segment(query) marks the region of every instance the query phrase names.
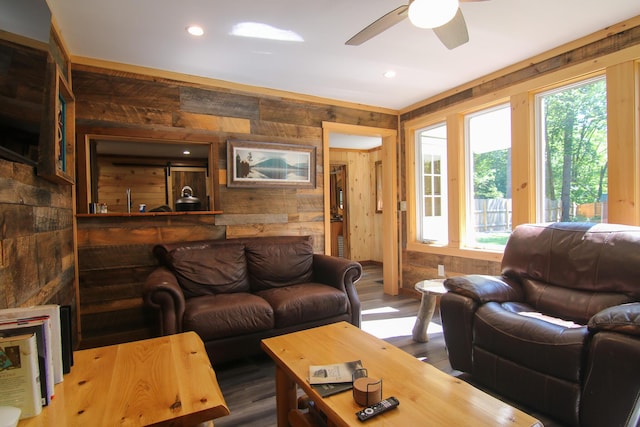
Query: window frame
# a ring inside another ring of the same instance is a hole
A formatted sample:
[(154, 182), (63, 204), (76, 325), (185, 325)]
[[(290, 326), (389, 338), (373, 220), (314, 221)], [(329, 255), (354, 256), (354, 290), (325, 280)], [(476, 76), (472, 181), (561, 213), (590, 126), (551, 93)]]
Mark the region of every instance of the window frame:
[[(542, 104), (539, 100), (542, 96), (555, 94), (563, 91), (582, 86), (604, 79), (605, 81), (605, 88), (608, 88), (606, 73), (600, 73), (595, 75), (591, 75), (580, 79), (575, 79), (565, 84), (561, 83), (548, 88), (537, 91), (533, 94), (534, 124), (535, 156), (536, 197), (535, 210), (535, 222), (544, 222), (545, 194), (546, 184), (544, 166), (545, 151), (542, 136), (545, 132), (541, 106)], [(607, 114), (607, 129), (609, 126), (609, 114)], [(607, 149), (607, 157), (609, 155)]]
[[(448, 232), (448, 195), (446, 195), (448, 183), (447, 146), (447, 140), (445, 135), (444, 142), (444, 146), (439, 149), (445, 148), (441, 164), (440, 209), (442, 214), (440, 216), (444, 217), (442, 226), (446, 227), (446, 231), (443, 234), (447, 237), (444, 239), (429, 239), (425, 237), (423, 228), (425, 223), (424, 216), (425, 199), (424, 184), (425, 175), (423, 168), (423, 157), (424, 153), (422, 149), (424, 143), (420, 140), (418, 140), (417, 135), (423, 132), (427, 132), (444, 126), (446, 135), (447, 125), (445, 120), (419, 129), (414, 132), (415, 143), (414, 143), (416, 163), (415, 172), (415, 192), (414, 196), (416, 201), (415, 208), (415, 215), (417, 235), (417, 240), (427, 244), (443, 245), (447, 245), (449, 241)], [(435, 194), (431, 193), (432, 197)]]
[[(536, 143), (535, 138), (534, 97), (536, 93), (600, 75), (605, 75), (607, 79), (609, 184), (609, 200), (621, 200), (615, 206), (609, 205), (608, 219), (610, 223), (640, 225), (640, 136), (640, 118), (637, 114), (637, 107), (640, 103), (640, 45), (639, 48), (604, 56), (587, 64), (572, 64), (553, 72), (537, 75), (528, 80), (496, 90), (489, 94), (452, 103), (420, 115), (402, 115), (416, 110), (417, 105), (401, 113), (401, 126), (404, 133), (405, 169), (405, 192), (401, 192), (406, 199), (406, 209), (401, 205), (401, 211), (406, 211), (406, 250), (448, 256), (455, 256), (480, 260), (501, 261), (503, 253), (465, 248), (461, 238), (466, 230), (464, 183), (463, 114), (507, 101), (511, 104), (512, 138), (512, 154), (513, 226), (537, 221)], [(449, 245), (443, 246), (423, 243), (416, 239), (414, 188), (415, 165), (414, 131), (443, 120), (447, 121), (449, 200)], [(433, 105), (439, 100), (460, 92), (461, 88), (456, 88), (425, 101), (422, 105)], [(464, 86), (470, 88), (482, 83), (475, 80)]]
[[(475, 216), (474, 185), (474, 167), (470, 144), (471, 144), (470, 123), (471, 118), (506, 108), (511, 108), (510, 102), (495, 103), (487, 107), (471, 111), (463, 115), (464, 129), (465, 175), (465, 197), (466, 201), (465, 210), (465, 216), (466, 220), (464, 237), (462, 241), (465, 247), (476, 250), (483, 250), (493, 252), (499, 251), (502, 252), (504, 248), (496, 245), (484, 246), (472, 242), (472, 235), (476, 235), (468, 229), (473, 229)], [(513, 180), (512, 175), (508, 178)], [(511, 148), (511, 137), (510, 144), (509, 148)], [(511, 127), (509, 131), (511, 134)]]

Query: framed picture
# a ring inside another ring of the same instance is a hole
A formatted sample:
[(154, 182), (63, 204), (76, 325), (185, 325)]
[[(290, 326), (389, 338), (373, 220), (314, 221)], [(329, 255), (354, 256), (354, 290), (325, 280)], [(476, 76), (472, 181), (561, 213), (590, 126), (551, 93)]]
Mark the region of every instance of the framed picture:
[(383, 208), (382, 195), (382, 188), (383, 184), (382, 175), (382, 161), (375, 161), (375, 173), (376, 195), (376, 213), (381, 213)]
[(38, 175), (51, 181), (62, 184), (74, 184), (75, 177), (75, 99), (63, 73), (55, 62), (49, 57), (47, 73), (47, 79), (45, 91), (45, 105), (40, 137), (40, 153), (38, 165)]
[(315, 188), (316, 162), (316, 147), (288, 144), (270, 143), (230, 140), (227, 143), (227, 187), (288, 187)]

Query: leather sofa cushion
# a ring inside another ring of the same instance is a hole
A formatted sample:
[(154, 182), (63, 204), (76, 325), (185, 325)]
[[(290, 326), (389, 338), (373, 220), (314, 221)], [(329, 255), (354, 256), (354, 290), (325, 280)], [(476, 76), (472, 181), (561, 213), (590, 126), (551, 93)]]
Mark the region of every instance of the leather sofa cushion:
[(256, 291), (278, 287), (285, 287), (310, 281), (313, 273), (313, 247), (309, 238), (305, 239), (297, 239), (277, 244), (255, 240), (245, 242), (245, 250), (251, 290)]
[(525, 301), (535, 309), (549, 315), (569, 319), (584, 325), (597, 313), (606, 308), (633, 301), (627, 295), (620, 293), (587, 291), (567, 288), (553, 285), (535, 280), (523, 278), (522, 287), (526, 296)]
[(474, 324), (474, 345), (480, 347), (515, 363), (536, 371), (572, 382), (579, 382), (584, 346), (589, 333), (586, 326), (569, 328), (551, 323), (543, 320), (517, 314), (508, 304), (505, 309), (502, 304), (491, 302), (479, 307), (476, 313)]
[(249, 285), (244, 248), (243, 244), (231, 244), (227, 243), (203, 247), (189, 248), (189, 247), (174, 249), (165, 255), (165, 262), (175, 274), (180, 285), (183, 289), (186, 298), (223, 293), (249, 292)]
[(274, 312), (270, 305), (263, 299), (250, 293), (230, 293), (204, 296), (187, 300), (185, 307), (185, 312), (183, 320), (183, 329), (195, 331), (205, 342), (226, 337), (247, 334), (272, 329), (274, 325)]
[(276, 328), (283, 328), (347, 313), (348, 307), (347, 297), (345, 293), (331, 286), (315, 283), (305, 283), (278, 288), (273, 288), (256, 292), (256, 294), (263, 298), (270, 304), (274, 311)]
[(534, 407), (536, 412), (550, 417), (555, 421), (550, 425), (579, 426), (578, 417), (581, 395), (581, 384), (567, 381), (535, 371), (477, 347), (473, 351), (474, 374), (471, 381), (474, 385), (477, 383), (488, 388), (495, 394), (506, 397), (508, 403), (513, 404), (517, 402), (528, 408), (529, 414)]

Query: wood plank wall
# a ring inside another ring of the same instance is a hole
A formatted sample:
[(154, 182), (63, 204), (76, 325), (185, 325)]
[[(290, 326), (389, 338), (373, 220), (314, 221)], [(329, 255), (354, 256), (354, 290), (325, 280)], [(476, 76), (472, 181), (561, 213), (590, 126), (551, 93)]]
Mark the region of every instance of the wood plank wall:
[[(324, 251), (322, 121), (328, 121), (392, 129), (397, 129), (397, 114), (346, 105), (336, 105), (207, 86), (87, 66), (74, 66), (72, 70), (76, 100), (76, 124), (79, 135), (94, 133), (126, 135), (141, 138), (148, 137), (211, 142), (218, 154), (218, 164), (213, 167), (220, 177), (221, 184), (216, 191), (222, 215), (206, 216), (167, 217), (141, 221), (137, 218), (78, 218), (78, 233), (80, 298), (84, 346), (108, 344), (149, 335), (153, 329), (142, 305), (140, 287), (154, 261), (150, 254), (151, 245), (165, 241), (193, 240), (218, 236), (235, 237), (269, 235), (313, 235), (316, 252)], [(227, 139), (297, 144), (316, 147), (316, 189), (276, 188), (245, 189), (225, 187)]]
[[(72, 187), (68, 185), (58, 185), (38, 177), (34, 167), (0, 159), (0, 308), (22, 307), (49, 303), (73, 306), (72, 319), (75, 319), (75, 257), (74, 252)], [(42, 100), (46, 54), (43, 50), (3, 42), (0, 72), (0, 106), (4, 113), (12, 109), (17, 120), (33, 122), (38, 126), (42, 110)], [(8, 79), (21, 79), (17, 82), (8, 83)], [(8, 137), (3, 134), (0, 138)]]
[[(112, 158), (101, 156), (96, 163), (100, 171), (97, 182), (99, 198), (100, 202), (107, 204), (108, 212), (127, 212), (127, 200), (124, 188), (126, 184), (135, 189), (135, 197), (139, 200), (144, 200), (149, 208), (167, 204), (165, 198), (166, 180), (164, 167), (156, 165), (133, 165), (121, 164)], [(132, 212), (137, 211), (138, 206), (132, 206)]]
[[(75, 260), (73, 240), (73, 218), (71, 186), (54, 184), (38, 177), (33, 167), (0, 159), (0, 251), (2, 255), (0, 261), (0, 308), (21, 307), (48, 303), (75, 306)], [(75, 319), (75, 308), (71, 318)]]
[(215, 226), (213, 215), (185, 214), (177, 216), (104, 216), (94, 215), (78, 217), (78, 259), (80, 286), (80, 309), (82, 329), (81, 347), (86, 348), (153, 337), (154, 329), (152, 313), (145, 309), (141, 297), (143, 284), (146, 278), (157, 265), (157, 261), (152, 254), (152, 248), (157, 243), (167, 243), (192, 240), (225, 238), (225, 227)]

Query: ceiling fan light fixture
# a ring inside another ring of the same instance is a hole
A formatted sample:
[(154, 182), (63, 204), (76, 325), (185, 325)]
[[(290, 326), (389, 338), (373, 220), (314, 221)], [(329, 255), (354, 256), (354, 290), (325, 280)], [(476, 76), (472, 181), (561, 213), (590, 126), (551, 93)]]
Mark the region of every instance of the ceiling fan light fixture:
[(420, 28), (436, 28), (441, 26), (452, 20), (460, 6), (458, 0), (413, 0), (409, 6), (408, 13), (409, 18), (412, 24)]

